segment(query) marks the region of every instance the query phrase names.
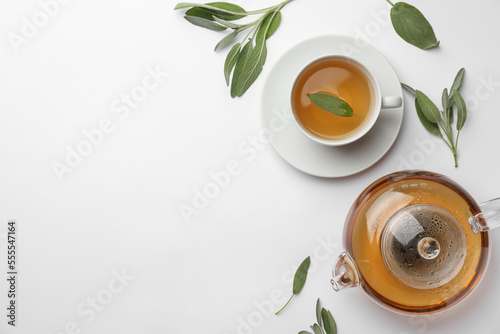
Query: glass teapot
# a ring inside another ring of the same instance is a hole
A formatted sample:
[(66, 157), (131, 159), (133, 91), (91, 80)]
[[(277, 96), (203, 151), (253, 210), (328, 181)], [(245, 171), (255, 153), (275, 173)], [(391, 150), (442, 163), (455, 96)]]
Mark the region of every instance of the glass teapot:
[(336, 292), (349, 287), (360, 286), (369, 297), (378, 304), (392, 311), (409, 314), (428, 314), (448, 309), (463, 300), (478, 284), (486, 269), (490, 252), (488, 230), (500, 225), (500, 198), (479, 205), (463, 188), (443, 175), (422, 171), (402, 171), (385, 176), (373, 183), (361, 193), (352, 206), (346, 220), (343, 238), (344, 251), (339, 257), (333, 271), (332, 286)]

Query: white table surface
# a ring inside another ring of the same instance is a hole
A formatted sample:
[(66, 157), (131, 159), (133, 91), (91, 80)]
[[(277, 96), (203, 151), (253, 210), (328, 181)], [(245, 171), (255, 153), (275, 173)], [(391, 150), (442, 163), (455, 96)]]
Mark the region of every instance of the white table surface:
[[(213, 47), (223, 35), (190, 25), (174, 10), (175, 0), (63, 1), (45, 23), (38, 0), (0, 1), (0, 157), (0, 248), (1, 269), (5, 272), (7, 220), (18, 221), (19, 270), (17, 327), (8, 326), (4, 306), (0, 319), (0, 333), (180, 333), (237, 334), (296, 333), (314, 323), (314, 306), (318, 296), (336, 319), (340, 333), (470, 333), (480, 328), (482, 333), (498, 333), (500, 249), (494, 246), (489, 269), (477, 290), (459, 307), (431, 317), (417, 318), (394, 314), (372, 303), (358, 288), (334, 295), (329, 283), (331, 267), (340, 251), (344, 218), (357, 195), (375, 179), (394, 171), (411, 167), (446, 174), (462, 185), (480, 202), (500, 196), (500, 90), (499, 1), (490, 0), (478, 2), (460, 0), (412, 1), (431, 22), (442, 45), (437, 49), (423, 52), (400, 39), (386, 19), (389, 4), (385, 1), (358, 0), (354, 1), (295, 0), (284, 8), (281, 27), (268, 43), (268, 58), (261, 76), (242, 98), (231, 99), (222, 74), (226, 52), (213, 53)], [(449, 87), (458, 69), (467, 68), (462, 93), (469, 103), (469, 115), (459, 142), (459, 169), (454, 167), (450, 151), (443, 142), (433, 140), (419, 122), (410, 96), (405, 93), (407, 106), (401, 132), (393, 148), (378, 164), (359, 174), (341, 179), (322, 179), (304, 174), (287, 164), (268, 143), (251, 144), (261, 132), (260, 97), (265, 78), (281, 55), (297, 43), (320, 34), (344, 34), (354, 36), (366, 33), (371, 43), (388, 58), (401, 80), (424, 91), (437, 103), (444, 87)], [(235, 170), (228, 184), (187, 220), (179, 213), (182, 205), (191, 205), (196, 193), (211, 182), (211, 175), (229, 167)], [(314, 259), (305, 288), (279, 317), (272, 315), (290, 295), (292, 274), (308, 254)], [(119, 101), (124, 94), (146, 92), (140, 87), (150, 71), (157, 71), (157, 82), (149, 79), (147, 97), (132, 108)], [(53, 163), (64, 163), (69, 151), (79, 148), (88, 154), (57, 178)], [(107, 131), (88, 148), (84, 133), (100, 127)], [(267, 7), (275, 1), (237, 1), (248, 10)], [(7, 305), (7, 281), (0, 280), (0, 305)], [(23, 27), (29, 38), (12, 43), (14, 34), (21, 35)], [(492, 245), (500, 243), (500, 232), (491, 232)], [(41, 26), (35, 30), (24, 27), (35, 18)]]

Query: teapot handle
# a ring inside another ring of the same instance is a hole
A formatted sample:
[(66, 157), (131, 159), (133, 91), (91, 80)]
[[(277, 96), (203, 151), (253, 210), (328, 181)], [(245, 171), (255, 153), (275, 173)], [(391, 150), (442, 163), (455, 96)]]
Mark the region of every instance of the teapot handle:
[(333, 289), (337, 292), (343, 289), (358, 286), (359, 282), (359, 275), (358, 270), (353, 260), (347, 252), (343, 252), (338, 258), (335, 266), (332, 272), (333, 276), (331, 282)]
[(469, 224), (474, 233), (485, 232), (500, 226), (500, 197), (480, 204), (481, 212), (473, 216), (469, 217)]

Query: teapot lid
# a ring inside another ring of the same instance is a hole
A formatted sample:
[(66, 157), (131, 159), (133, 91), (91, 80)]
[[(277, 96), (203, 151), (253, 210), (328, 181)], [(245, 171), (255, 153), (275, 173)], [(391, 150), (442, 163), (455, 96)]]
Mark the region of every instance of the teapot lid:
[(419, 289), (432, 289), (446, 284), (456, 276), (464, 264), (467, 248), (465, 234), (460, 224), (455, 217), (443, 209), (434, 205), (426, 204), (417, 204), (401, 208), (390, 218), (383, 231), (381, 247), (382, 254), (385, 264), (394, 277), (408, 286)]

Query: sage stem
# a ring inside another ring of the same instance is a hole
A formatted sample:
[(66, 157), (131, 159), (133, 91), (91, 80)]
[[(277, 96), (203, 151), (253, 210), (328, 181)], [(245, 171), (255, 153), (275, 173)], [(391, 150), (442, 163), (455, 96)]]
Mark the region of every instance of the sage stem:
[(294, 296), (294, 294), (292, 294), (292, 295), (285, 305), (278, 311), (274, 314), (277, 315), (287, 306)]

